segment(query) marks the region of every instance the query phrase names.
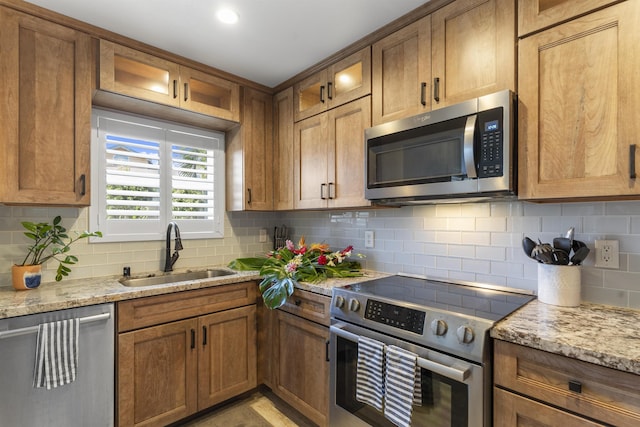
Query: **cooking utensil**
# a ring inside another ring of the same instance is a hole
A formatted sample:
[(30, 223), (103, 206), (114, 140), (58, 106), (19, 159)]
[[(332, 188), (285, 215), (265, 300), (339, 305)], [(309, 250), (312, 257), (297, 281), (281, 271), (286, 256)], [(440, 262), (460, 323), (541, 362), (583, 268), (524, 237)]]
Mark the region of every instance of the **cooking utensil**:
[(561, 249), (554, 249), (551, 253), (553, 260), (553, 264), (560, 265), (568, 265), (570, 261), (569, 253)]
[(558, 237), (553, 239), (553, 248), (561, 250), (568, 254), (571, 252), (572, 247), (572, 243), (571, 239), (564, 237)]
[(570, 260), (571, 264), (576, 265), (581, 265), (581, 263), (585, 260), (588, 255), (590, 251), (589, 247), (583, 246), (579, 248), (578, 249), (571, 258)]
[(583, 242), (578, 240), (573, 240), (572, 244), (572, 248), (575, 254), (577, 252), (579, 248), (588, 246)]
[(564, 237), (570, 240), (571, 241), (573, 241), (575, 232), (575, 228), (574, 227), (570, 227), (567, 231), (563, 237)]
[(535, 248), (537, 244), (531, 239), (525, 236), (522, 242), (523, 249), (526, 255), (531, 258), (536, 259), (532, 256), (532, 252), (534, 248)]

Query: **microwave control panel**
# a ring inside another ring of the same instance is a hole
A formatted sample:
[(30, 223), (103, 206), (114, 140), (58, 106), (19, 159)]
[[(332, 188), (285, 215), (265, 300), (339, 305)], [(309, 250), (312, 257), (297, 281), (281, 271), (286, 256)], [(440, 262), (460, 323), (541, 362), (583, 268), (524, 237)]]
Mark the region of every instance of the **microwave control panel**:
[(502, 107), (478, 113), (478, 118), (480, 129), (479, 151), (476, 155), (478, 160), (478, 166), (477, 173), (479, 178), (498, 177), (503, 175), (504, 138), (502, 118)]

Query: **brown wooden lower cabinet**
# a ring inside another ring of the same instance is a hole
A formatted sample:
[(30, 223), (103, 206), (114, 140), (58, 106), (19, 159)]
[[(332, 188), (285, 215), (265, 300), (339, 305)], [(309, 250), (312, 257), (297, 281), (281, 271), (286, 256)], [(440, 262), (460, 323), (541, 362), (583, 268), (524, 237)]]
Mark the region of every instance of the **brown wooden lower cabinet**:
[(494, 427), (531, 426), (560, 426), (564, 427), (583, 426), (612, 425), (620, 427), (640, 426), (640, 376), (633, 374), (577, 360), (572, 358), (502, 341), (496, 340), (494, 347)]
[[(118, 307), (119, 321), (117, 368), (117, 425), (122, 426), (163, 426), (179, 420), (251, 389), (257, 387), (256, 338), (256, 283), (249, 282), (121, 302)], [(167, 323), (135, 328), (135, 324), (145, 324), (145, 318), (160, 317)], [(236, 308), (228, 308), (230, 300), (235, 301)], [(226, 307), (212, 313), (210, 307)], [(181, 313), (189, 319), (179, 319)]]
[[(285, 306), (274, 312), (272, 354), (273, 392), (312, 421), (322, 427), (328, 425), (329, 381), (328, 343), (329, 339), (329, 297), (300, 290), (296, 290)], [(312, 317), (315, 321), (307, 320)], [(298, 315), (290, 314), (291, 311)]]

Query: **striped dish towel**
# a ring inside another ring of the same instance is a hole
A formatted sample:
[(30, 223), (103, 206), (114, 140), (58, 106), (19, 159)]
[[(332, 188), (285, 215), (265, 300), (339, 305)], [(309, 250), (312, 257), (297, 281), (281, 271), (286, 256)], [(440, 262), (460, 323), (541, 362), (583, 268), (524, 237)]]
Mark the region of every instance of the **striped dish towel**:
[(417, 355), (413, 353), (398, 347), (389, 345), (386, 351), (386, 378), (385, 382), (386, 392), (386, 399), (384, 413), (385, 417), (399, 427), (408, 427), (411, 425), (412, 405), (421, 405), (422, 398), (421, 387), (420, 369), (417, 365)]
[(378, 341), (366, 337), (360, 336), (358, 339), (358, 353), (356, 383), (356, 400), (370, 405), (380, 411), (383, 411), (384, 385), (384, 344)]
[(45, 388), (49, 390), (75, 381), (78, 362), (78, 342), (79, 318), (40, 324), (38, 330), (33, 387), (38, 388)]

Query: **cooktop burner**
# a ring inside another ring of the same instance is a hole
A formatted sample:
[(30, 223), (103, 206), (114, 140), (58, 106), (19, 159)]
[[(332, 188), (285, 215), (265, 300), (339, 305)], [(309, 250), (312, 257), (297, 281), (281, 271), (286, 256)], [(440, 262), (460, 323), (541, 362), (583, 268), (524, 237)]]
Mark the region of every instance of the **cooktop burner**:
[(447, 282), (406, 276), (396, 275), (348, 286), (346, 288), (354, 294), (366, 295), (372, 298), (381, 297), (408, 304), (434, 308), (495, 321), (501, 319), (533, 299), (535, 296), (504, 291), (493, 288), (479, 287), (480, 285)]
[(488, 332), (494, 323), (535, 298), (532, 294), (496, 286), (462, 282), (456, 283), (432, 279), (401, 275), (396, 275), (333, 289), (331, 310), (332, 322), (347, 322), (359, 325), (396, 337), (482, 363), (487, 359)]

